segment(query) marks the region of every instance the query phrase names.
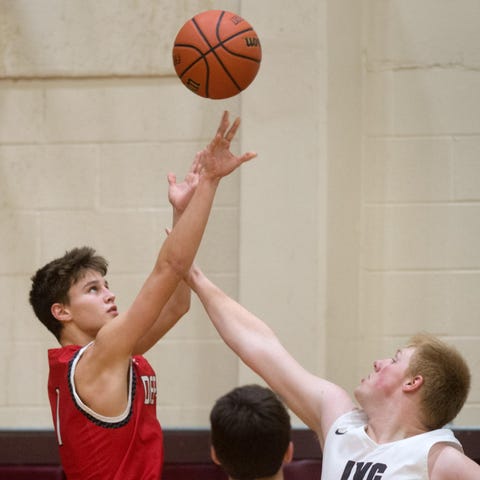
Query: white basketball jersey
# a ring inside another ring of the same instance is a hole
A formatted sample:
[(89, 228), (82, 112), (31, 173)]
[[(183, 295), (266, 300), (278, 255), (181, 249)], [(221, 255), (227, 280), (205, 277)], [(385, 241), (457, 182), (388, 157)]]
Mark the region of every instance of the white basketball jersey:
[(322, 480), (428, 480), (428, 454), (432, 446), (439, 442), (445, 442), (458, 449), (463, 451), (460, 443), (450, 429), (440, 429), (428, 432), (390, 443), (380, 444), (375, 443), (365, 432), (367, 417), (363, 411), (355, 410), (340, 417), (336, 420), (327, 434), (323, 454)]

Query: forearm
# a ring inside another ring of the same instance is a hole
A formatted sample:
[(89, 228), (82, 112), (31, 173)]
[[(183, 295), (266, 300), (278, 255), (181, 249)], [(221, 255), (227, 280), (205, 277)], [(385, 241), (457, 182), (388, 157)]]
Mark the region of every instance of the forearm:
[[(247, 152), (240, 156), (236, 156), (230, 152), (230, 145), (240, 124), (241, 119), (237, 118), (230, 127), (228, 112), (225, 111), (223, 115), (215, 136), (205, 149), (198, 153), (195, 158), (193, 172), (198, 175), (198, 182), (193, 197), (169, 237), (170, 242), (166, 242), (163, 249), (167, 259), (173, 265), (177, 267), (179, 272), (182, 276), (186, 275), (193, 261), (207, 222), (216, 189), (221, 178), (231, 173), (243, 163), (248, 161), (256, 156), (256, 152)], [(159, 258), (163, 258), (161, 250)]]
[(208, 279), (200, 270), (193, 266), (188, 277), (188, 282), (202, 303), (212, 323), (226, 344), (251, 368), (257, 371), (268, 363), (267, 359), (273, 354), (271, 346), (280, 346), (276, 335), (266, 324), (228, 296)]
[[(163, 308), (160, 314), (153, 325), (143, 337), (138, 342), (135, 348), (134, 354), (143, 354), (151, 348), (189, 311), (191, 302), (191, 289), (183, 279), (178, 284), (175, 290)], [(176, 206), (172, 204), (172, 227), (166, 231), (169, 234), (183, 214), (183, 210), (179, 210)]]
[[(122, 354), (135, 347), (140, 339), (151, 329), (180, 282), (188, 272), (198, 250), (209, 216), (220, 179), (232, 172), (240, 165), (256, 156), (255, 152), (248, 152), (240, 156), (233, 155), (229, 150), (231, 142), (239, 125), (239, 119), (229, 128), (228, 112), (225, 112), (213, 140), (196, 157), (183, 192), (175, 191), (175, 179), (173, 174), (169, 175), (169, 184), (172, 189), (169, 193), (170, 198), (180, 202), (171, 204), (175, 206), (187, 204), (185, 209), (161, 247), (152, 271), (145, 282), (130, 308), (124, 315), (119, 315), (106, 332), (113, 331), (116, 338), (116, 349)], [(188, 188), (195, 187), (192, 197), (188, 200)], [(117, 331), (123, 331), (123, 342), (119, 342)]]
[(206, 226), (213, 202), (219, 179), (201, 177), (191, 200), (183, 213), (176, 216), (173, 228), (161, 249), (157, 259), (156, 268), (158, 268), (164, 263), (168, 263), (173, 270), (177, 273), (180, 278), (183, 278), (193, 261), (197, 251)]
[[(176, 289), (163, 309), (169, 311), (173, 321), (171, 322), (162, 322), (167, 324), (161, 329), (166, 328), (161, 337), (184, 315), (189, 311), (191, 303), (191, 289), (183, 277)], [(172, 213), (172, 229), (176, 226), (184, 211), (173, 206)], [(160, 322), (158, 321), (155, 323), (161, 323), (161, 318), (159, 318)]]
[(134, 354), (144, 354), (158, 342), (162, 337), (168, 333), (185, 314), (189, 311), (191, 302), (191, 292), (190, 288), (184, 281), (180, 281), (176, 289), (162, 310), (156, 321), (148, 332), (140, 339), (135, 348)]

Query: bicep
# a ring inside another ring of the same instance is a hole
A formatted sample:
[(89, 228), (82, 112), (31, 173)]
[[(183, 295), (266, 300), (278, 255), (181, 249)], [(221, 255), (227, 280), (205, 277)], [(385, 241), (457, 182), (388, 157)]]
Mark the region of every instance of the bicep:
[(163, 309), (179, 283), (179, 279), (173, 274), (171, 270), (165, 267), (158, 272), (150, 274), (131, 305), (127, 310), (111, 320), (102, 327), (96, 337), (95, 342), (103, 357), (104, 364), (110, 361), (115, 363), (129, 357), (136, 351), (137, 345), (141, 338), (148, 333), (160, 316)]
[(443, 444), (438, 444), (431, 448), (429, 455), (429, 471), (431, 480), (478, 480), (480, 477), (480, 466), (474, 461), (452, 446)]

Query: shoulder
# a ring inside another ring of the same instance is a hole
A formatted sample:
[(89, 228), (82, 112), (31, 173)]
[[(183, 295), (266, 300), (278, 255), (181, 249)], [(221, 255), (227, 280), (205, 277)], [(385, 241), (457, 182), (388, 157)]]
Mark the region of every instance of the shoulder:
[(457, 479), (468, 480), (474, 480), (480, 478), (480, 466), (464, 454), (463, 452), (451, 445), (446, 443), (438, 443), (432, 447), (429, 453), (428, 462), (429, 471), (431, 480), (453, 480)]
[(48, 349), (48, 357), (50, 364), (61, 363), (66, 363), (70, 362), (72, 358), (82, 347), (78, 345), (69, 345), (58, 348)]
[(326, 448), (327, 445), (347, 437), (342, 437), (349, 432), (349, 439), (352, 432), (367, 424), (368, 419), (364, 411), (352, 406), (345, 410), (341, 410), (333, 413), (329, 423), (324, 426), (324, 430), (319, 438), (322, 448)]
[(368, 422), (368, 418), (365, 412), (361, 409), (357, 407), (352, 408), (354, 409), (349, 409), (348, 411), (342, 412), (337, 416), (335, 420), (332, 424), (332, 428), (334, 427), (336, 428), (340, 426), (346, 429), (355, 428), (361, 426), (365, 426)]

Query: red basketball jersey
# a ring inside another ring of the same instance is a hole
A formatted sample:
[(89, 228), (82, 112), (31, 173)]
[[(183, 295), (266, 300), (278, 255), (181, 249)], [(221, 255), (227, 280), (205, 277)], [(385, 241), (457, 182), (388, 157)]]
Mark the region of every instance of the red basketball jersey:
[(86, 347), (74, 346), (67, 346), (62, 348), (52, 349), (48, 353), (50, 369), (48, 384), (48, 391), (54, 425), (57, 437), (62, 465), (68, 480), (87, 480), (91, 479), (112, 480), (157, 480), (161, 478), (163, 462), (163, 437), (161, 428), (156, 415), (156, 380), (155, 373), (145, 358), (141, 356), (133, 357), (130, 373), (128, 406), (124, 413), (117, 417), (105, 417), (95, 413), (84, 404), (76, 393), (73, 377), (77, 362)]

